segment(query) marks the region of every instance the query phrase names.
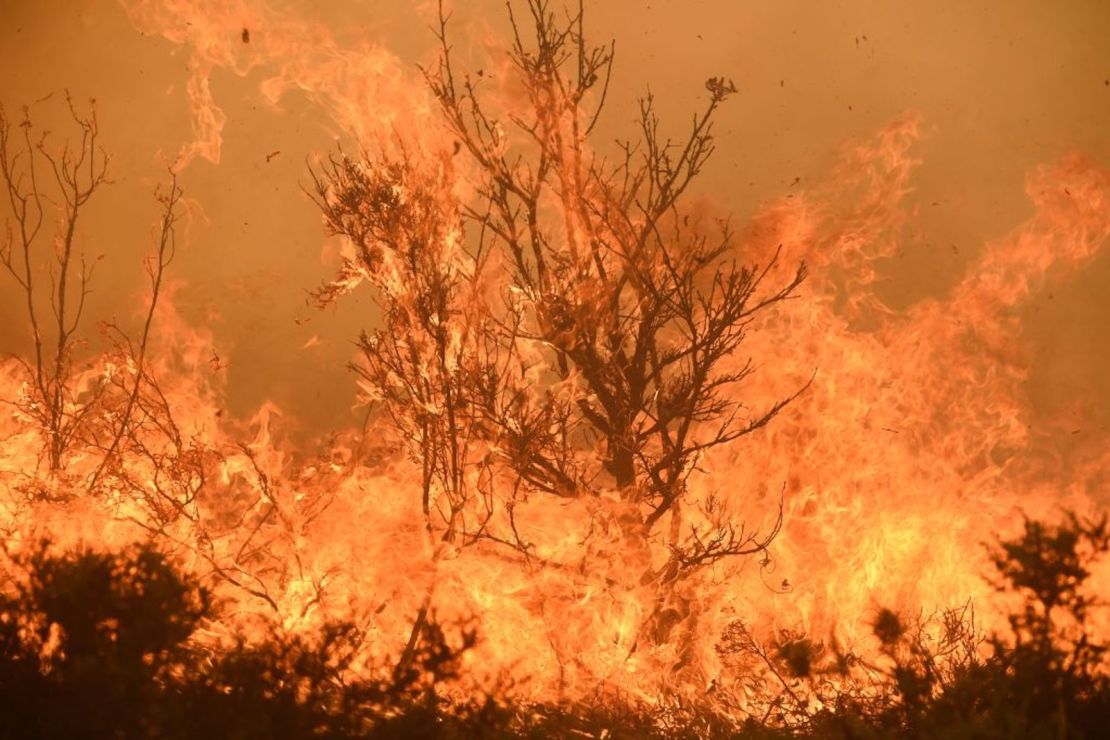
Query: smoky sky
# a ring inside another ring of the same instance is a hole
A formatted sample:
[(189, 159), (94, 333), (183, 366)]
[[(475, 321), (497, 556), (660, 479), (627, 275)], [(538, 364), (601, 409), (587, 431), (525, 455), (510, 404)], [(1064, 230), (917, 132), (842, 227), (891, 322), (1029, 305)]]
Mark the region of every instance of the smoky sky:
[[(599, 138), (631, 133), (637, 97), (651, 90), (664, 120), (680, 129), (698, 105), (708, 76), (732, 77), (738, 88), (719, 118), (716, 153), (697, 190), (742, 220), (766, 201), (821, 180), (844, 141), (867, 136), (909, 110), (918, 113), (926, 133), (916, 151), (921, 160), (903, 246), (882, 267), (881, 296), (896, 310), (951, 287), (988, 240), (1002, 236), (1031, 212), (1023, 177), (1033, 167), (1076, 151), (1104, 165), (1110, 164), (1110, 6), (1105, 0), (934, 1), (913, 3), (720, 0), (605, 1), (588, 4), (589, 25), (597, 39), (616, 38), (616, 66)], [(276, 109), (258, 93), (264, 68), (241, 77), (219, 70), (211, 81), (216, 101), (228, 115), (220, 165), (198, 160), (185, 171), (181, 183), (199, 207), (174, 267), (176, 303), (187, 320), (211, 331), (229, 366), (228, 403), (233, 414), (245, 414), (270, 398), (314, 430), (344, 426), (352, 420), (353, 379), (346, 368), (358, 330), (374, 321), (369, 297), (357, 294), (325, 313), (306, 306), (306, 293), (332, 273), (318, 213), (304, 193), (307, 156), (332, 149), (337, 134), (311, 101), (290, 93)], [(63, 89), (79, 101), (95, 97), (114, 182), (92, 206), (80, 236), (87, 252), (105, 255), (89, 315), (132, 319), (140, 301), (141, 256), (149, 246), (156, 205), (151, 194), (191, 129), (185, 90), (190, 56), (170, 42), (135, 30), (117, 3), (87, 0), (0, 0), (0, 99), (11, 113), (30, 102), (35, 123), (65, 135)], [(1110, 417), (1110, 258), (1102, 257), (1067, 284), (1038, 297), (1025, 309), (1025, 338), (1033, 349), (1029, 391), (1039, 412), (1049, 415), (1075, 413), (1078, 437), (1099, 440)], [(325, 21), (342, 44), (371, 38), (391, 49), (412, 72), (432, 47), (426, 14), (407, 2), (274, 2), (277, 10)], [(19, 297), (8, 280), (0, 282), (0, 352), (24, 352), (27, 346)], [(459, 2), (454, 25), (461, 34), (503, 30), (501, 2)], [(228, 27), (227, 33), (250, 42), (242, 27)]]

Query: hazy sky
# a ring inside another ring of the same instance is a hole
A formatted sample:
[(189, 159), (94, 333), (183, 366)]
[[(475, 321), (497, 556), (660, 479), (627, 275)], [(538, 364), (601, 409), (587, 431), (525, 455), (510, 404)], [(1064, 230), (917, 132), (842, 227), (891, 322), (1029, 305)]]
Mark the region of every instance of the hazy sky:
[[(739, 88), (720, 118), (718, 152), (699, 187), (740, 216), (751, 214), (760, 202), (821, 178), (844, 140), (868, 135), (907, 110), (917, 111), (928, 133), (918, 150), (923, 160), (912, 201), (920, 207), (903, 250), (885, 268), (883, 295), (895, 308), (946, 290), (985, 242), (1015, 227), (1031, 211), (1022, 189), (1025, 171), (1076, 150), (1110, 166), (1110, 3), (1105, 0), (934, 0), (926, 1), (610, 0), (592, 3), (591, 23), (598, 38), (617, 38), (617, 64), (602, 136), (629, 132), (636, 96), (651, 88), (665, 117), (684, 124), (712, 74), (733, 77)], [(319, 109), (303, 96), (287, 94), (278, 110), (262, 99), (258, 85), (272, 70), (263, 67), (242, 78), (223, 70), (214, 74), (213, 94), (228, 116), (220, 165), (198, 159), (184, 173), (182, 184), (204, 210), (172, 270), (184, 283), (176, 301), (188, 319), (210, 327), (230, 364), (230, 405), (241, 414), (269, 397), (317, 426), (338, 426), (348, 421), (353, 382), (343, 368), (358, 328), (372, 322), (367, 302), (356, 297), (323, 314), (305, 306), (305, 292), (329, 275), (319, 217), (299, 188), (306, 180), (305, 157), (332, 148), (336, 131)], [(0, 0), (0, 100), (15, 114), (21, 104), (55, 95), (35, 108), (35, 121), (63, 133), (59, 93), (67, 87), (79, 101), (95, 96), (115, 184), (94, 205), (83, 234), (88, 252), (106, 254), (93, 313), (126, 316), (136, 308), (139, 264), (156, 210), (150, 194), (191, 129), (185, 93), (190, 55), (165, 39), (136, 32), (121, 6), (107, 0)], [(1037, 352), (1031, 388), (1039, 407), (1053, 412), (1081, 400), (1093, 404), (1098, 424), (1110, 421), (1110, 257), (1094, 261), (1076, 281), (1030, 306), (1026, 327)], [(342, 45), (366, 39), (386, 46), (411, 69), (430, 47), (424, 16), (406, 1), (305, 0), (272, 4), (277, 9), (326, 22)], [(0, 352), (23, 347), (23, 317), (10, 282), (0, 282)], [(501, 2), (458, 2), (458, 32), (476, 28), (484, 17), (497, 29)], [(243, 23), (228, 23), (227, 36), (239, 38)]]

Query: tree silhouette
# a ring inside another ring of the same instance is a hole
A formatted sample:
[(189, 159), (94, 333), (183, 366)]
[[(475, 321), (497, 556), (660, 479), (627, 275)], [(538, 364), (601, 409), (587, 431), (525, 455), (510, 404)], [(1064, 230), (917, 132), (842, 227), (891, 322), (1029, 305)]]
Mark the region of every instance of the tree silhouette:
[(0, 262), (22, 295), (32, 346), (31, 361), (19, 358), (28, 379), (27, 390), (13, 402), (19, 413), (32, 420), (44, 436), (44, 457), (52, 477), (62, 472), (70, 452), (96, 450), (100, 461), (83, 485), (91, 491), (115, 468), (121, 448), (135, 435), (136, 415), (146, 418), (158, 416), (150, 396), (161, 396), (145, 364), (151, 330), (166, 271), (174, 257), (181, 191), (172, 172), (166, 191), (156, 194), (160, 209), (154, 252), (144, 262), (152, 290), (139, 337), (134, 342), (113, 322), (104, 322), (102, 328), (111, 340), (118, 365), (131, 368), (133, 372), (102, 375), (77, 371), (79, 348), (88, 343), (86, 306), (96, 267), (103, 255), (90, 256), (80, 242), (78, 230), (94, 197), (108, 184), (109, 157), (100, 144), (101, 136), (94, 100), (83, 114), (66, 93), (66, 105), (78, 135), (55, 146), (47, 131), (36, 130), (29, 107), (15, 126), (0, 105), (0, 179), (10, 210), (0, 248)]
[[(704, 218), (688, 201), (689, 188), (715, 150), (712, 119), (736, 86), (721, 77), (706, 82), (707, 102), (682, 140), (666, 139), (650, 96), (640, 101), (639, 134), (609, 158), (591, 148), (591, 133), (604, 106), (614, 47), (590, 45), (584, 34), (583, 8), (562, 17), (545, 0), (528, 0), (523, 20), (509, 3), (512, 38), (508, 58), (524, 104), (506, 105), (486, 93), (487, 76), (459, 71), (447, 37), (448, 15), (439, 6), (440, 61), (424, 73), (455, 151), (430, 153), (400, 140), (378, 155), (336, 156), (313, 174), (312, 193), (331, 232), (345, 237), (354, 250), (336, 279), (316, 292), (325, 305), (365, 280), (373, 286), (383, 326), (362, 336), (358, 372), (369, 399), (379, 403), (421, 471), (423, 507), (429, 529), (453, 547), (484, 540), (509, 546), (534, 561), (535, 544), (517, 515), (531, 495), (545, 495), (586, 503), (599, 529), (617, 529), (643, 578), (663, 590), (686, 573), (722, 558), (764, 550), (779, 527), (761, 533), (738, 524), (714, 497), (690, 498), (688, 483), (706, 452), (759, 430), (804, 389), (763, 409), (751, 409), (737, 398), (737, 386), (755, 370), (753, 362), (735, 362), (755, 316), (792, 296), (806, 273), (801, 264), (778, 280), (778, 254), (762, 265), (743, 264), (727, 220)], [(653, 568), (647, 550), (661, 533), (670, 558)]]

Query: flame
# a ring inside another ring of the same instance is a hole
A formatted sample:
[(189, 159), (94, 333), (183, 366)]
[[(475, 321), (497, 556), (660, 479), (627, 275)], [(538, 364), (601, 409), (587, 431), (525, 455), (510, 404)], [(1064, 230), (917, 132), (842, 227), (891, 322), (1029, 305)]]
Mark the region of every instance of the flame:
[[(1034, 213), (1009, 234), (985, 245), (962, 279), (944, 293), (895, 312), (875, 294), (883, 261), (897, 252), (912, 206), (915, 148), (923, 126), (911, 115), (850, 147), (825, 184), (764, 206), (744, 232), (739, 255), (763, 259), (780, 246), (790, 262), (805, 258), (814, 273), (801, 296), (754, 326), (744, 351), (775, 363), (775, 372), (757, 372), (743, 389), (746, 402), (759, 409), (813, 377), (809, 391), (766, 429), (706, 459), (694, 498), (718, 497), (769, 528), (783, 496), (782, 529), (766, 561), (722, 562), (677, 591), (671, 606), (685, 638), (650, 644), (640, 632), (655, 597), (637, 578), (615, 516), (601, 517), (589, 508), (618, 502), (532, 500), (522, 512), (544, 560), (590, 567), (548, 567), (489, 549), (460, 549), (432, 539), (422, 523), (418, 475), (383, 442), (374, 464), (357, 429), (337, 433), (318, 451), (289, 443), (281, 410), (267, 403), (246, 423), (222, 417), (225, 375), (210, 334), (183, 322), (168, 299), (160, 306), (152, 369), (176, 426), (169, 430), (151, 410), (142, 449), (132, 448), (105, 489), (86, 496), (80, 488), (95, 461), (77, 456), (48, 496), (39, 491), (41, 432), (18, 410), (0, 417), (0, 525), (19, 543), (48, 531), (61, 542), (123, 542), (153, 534), (200, 570), (218, 574), (234, 609), (213, 631), (241, 631), (266, 618), (292, 630), (309, 630), (328, 619), (355, 618), (369, 627), (374, 656), (395, 655), (404, 644), (415, 613), (430, 602), (445, 619), (476, 617), (483, 639), (467, 666), (476, 687), (508, 673), (526, 698), (554, 701), (592, 696), (601, 687), (652, 702), (663, 690), (703, 693), (709, 684), (738, 681), (715, 647), (730, 624), (741, 622), (765, 636), (792, 631), (866, 646), (871, 618), (879, 606), (923, 611), (975, 601), (989, 626), (991, 594), (980, 578), (985, 565), (981, 541), (1016, 524), (1019, 509), (1038, 516), (1062, 504), (1081, 510), (1096, 510), (1110, 452), (1093, 454), (1079, 466), (1054, 449), (1049, 433), (1038, 428), (1026, 389), (1030, 359), (1022, 333), (1021, 308), (1050, 286), (1064, 283), (1092, 260), (1110, 237), (1110, 171), (1075, 157), (1036, 169), (1025, 184)], [(337, 131), (363, 146), (393, 146), (397, 130), (430, 152), (445, 150), (444, 134), (426, 123), (434, 109), (423, 85), (385, 47), (366, 40), (344, 46), (325, 28), (251, 0), (125, 0), (134, 24), (187, 50), (194, 139), (182, 148), (178, 168), (201, 156), (217, 164), (225, 117), (209, 83), (219, 69), (243, 76), (262, 70), (261, 95), (275, 107), (293, 89), (317, 104)], [(116, 354), (93, 360), (80, 383), (108, 383), (137, 372)], [(0, 398), (19, 399), (26, 381), (17, 362), (0, 364)], [(349, 290), (365, 276), (349, 274), (340, 289)]]
[(332, 122), (336, 138), (352, 139), (361, 146), (370, 145), (394, 131), (428, 131), (428, 121), (434, 120), (433, 103), (422, 85), (413, 84), (412, 74), (384, 45), (363, 39), (349, 46), (341, 45), (324, 25), (275, 11), (260, 0), (169, 0), (124, 0), (123, 4), (136, 28), (160, 36), (188, 51), (189, 76), (186, 88), (195, 139), (184, 145), (175, 166), (182, 169), (198, 156), (217, 164), (220, 160), (223, 128), (228, 119), (210, 89), (215, 71), (224, 69), (242, 77), (259, 70), (269, 74), (258, 86), (265, 101), (277, 108), (286, 94), (296, 90), (320, 107)]

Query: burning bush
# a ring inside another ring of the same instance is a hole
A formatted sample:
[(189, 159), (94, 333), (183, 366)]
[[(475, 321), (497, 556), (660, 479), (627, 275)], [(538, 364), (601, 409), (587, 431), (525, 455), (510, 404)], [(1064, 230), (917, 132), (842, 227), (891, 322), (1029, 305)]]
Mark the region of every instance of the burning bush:
[(312, 636), (293, 636), (274, 629), (265, 640), (215, 640), (204, 626), (220, 616), (208, 589), (148, 544), (113, 553), (84, 550), (58, 553), (46, 545), (12, 558), (8, 584), (0, 602), (0, 737), (333, 738), (378, 737), (818, 737), (867, 738), (996, 737), (1095, 738), (1110, 717), (1110, 680), (1105, 659), (1108, 645), (1095, 640), (1083, 622), (1090, 610), (1107, 606), (1086, 593), (1088, 566), (1110, 549), (1107, 523), (1070, 518), (1057, 526), (1029, 520), (1022, 536), (1000, 542), (993, 552), (1000, 590), (1019, 601), (1008, 634), (979, 635), (969, 609), (945, 613), (940, 621), (907, 622), (891, 611), (880, 611), (874, 624), (883, 659), (871, 662), (800, 639), (785, 639), (773, 653), (763, 651), (752, 639), (735, 634), (721, 649), (758, 653), (781, 688), (765, 695), (767, 711), (740, 724), (703, 706), (651, 704), (622, 699), (565, 705), (515, 703), (510, 686), (478, 703), (452, 696), (451, 686), (459, 677), (460, 659), (473, 645), (477, 634), (465, 629), (453, 641), (431, 616), (423, 619), (418, 642), (403, 662), (371, 668), (360, 665), (362, 632), (350, 624), (329, 624)]
[[(468, 73), (448, 39), (448, 12), (435, 15), (437, 53), (419, 85), (397, 73), (406, 113), (375, 138), (358, 74), (380, 74), (381, 52), (340, 50), (334, 39), (247, 3), (199, 12), (185, 1), (134, 8), (142, 23), (193, 50), (189, 91), (203, 124), (177, 166), (218, 149), (220, 116), (206, 74), (276, 64), (267, 99), (289, 86), (329, 100), (336, 122), (349, 124), (356, 143), (316, 163), (307, 192), (344, 251), (340, 272), (313, 295), (327, 305), (365, 282), (374, 301), (353, 365), (367, 427), (332, 431), (316, 451), (283, 439), (281, 413), (269, 403), (248, 421), (225, 415), (224, 366), (206, 330), (175, 320), (164, 286), (184, 205), (175, 174), (162, 194), (147, 271), (151, 293), (135, 332), (104, 321), (105, 352), (96, 347), (83, 306), (94, 276), (75, 225), (107, 178), (95, 113), (67, 105), (75, 138), (58, 147), (30, 123), (0, 116), (0, 166), (9, 218), (0, 258), (28, 325), (28, 355), (0, 363), (0, 529), (15, 555), (2, 604), (3, 698), (8, 735), (255, 736), (507, 735), (884, 737), (1028, 732), (1079, 736), (1105, 713), (1104, 633), (1086, 624), (1099, 605), (1084, 594), (1092, 558), (1106, 549), (1105, 525), (1076, 517), (1054, 526), (1032, 520), (985, 559), (976, 548), (984, 519), (1025, 508), (1039, 518), (1061, 497), (1089, 509), (1110, 456), (1083, 466), (1045, 451), (1029, 400), (1018, 316), (1042, 287), (1093, 257), (1110, 234), (1110, 179), (1102, 169), (1070, 158), (1030, 176), (1030, 221), (985, 248), (947, 295), (894, 311), (876, 293), (882, 263), (896, 255), (914, 165), (917, 119), (906, 115), (847, 152), (831, 183), (766, 205), (740, 230), (693, 192), (716, 147), (713, 123), (736, 86), (718, 76), (697, 87), (704, 104), (682, 136), (669, 138), (651, 95), (641, 100), (632, 140), (598, 144), (594, 128), (608, 95), (614, 46), (588, 43), (581, 2), (565, 13), (544, 0), (511, 3), (506, 55)], [(1013, 607), (992, 609), (977, 572), (989, 564)], [(121, 551), (66, 550), (76, 542), (115, 546), (146, 542)], [(26, 549), (45, 531), (64, 545)], [(238, 10), (258, 16), (246, 34)], [(925, 618), (915, 611), (965, 603)]]
[(494, 705), (442, 704), (436, 689), (458, 675), (460, 656), (473, 645), (474, 633), (464, 629), (456, 640), (432, 618), (426, 621), (405, 669), (384, 670), (365, 666), (361, 648), (363, 633), (351, 624), (328, 624), (310, 637), (270, 630), (268, 639), (217, 640), (205, 627), (221, 616), (209, 590), (150, 545), (138, 545), (115, 553), (86, 550), (58, 552), (44, 544), (29, 553), (13, 556), (0, 606), (0, 738), (145, 737), (178, 738), (254, 738), (468, 736), (493, 716)]
[[(721, 560), (763, 554), (781, 527), (781, 514), (761, 531), (696, 483), (705, 457), (762, 429), (805, 389), (805, 385), (759, 409), (739, 397), (757, 363), (741, 359), (758, 318), (793, 296), (806, 275), (805, 263), (784, 267), (774, 249), (762, 264), (741, 256), (728, 220), (712, 218), (686, 194), (714, 151), (713, 117), (736, 87), (721, 77), (706, 82), (707, 102), (682, 140), (665, 137), (651, 97), (640, 100), (639, 133), (611, 160), (591, 147), (589, 136), (604, 104), (614, 50), (586, 39), (582, 5), (565, 18), (542, 0), (529, 0), (523, 21), (509, 8), (513, 42), (508, 54), (508, 83), (520, 86), (522, 103), (502, 111), (479, 74), (459, 69), (447, 37), (448, 16), (440, 3), (437, 32), (441, 54), (424, 74), (454, 151), (424, 151), (398, 135), (379, 152), (335, 156), (314, 175), (312, 192), (330, 232), (343, 238), (348, 254), (339, 275), (315, 294), (324, 306), (366, 281), (373, 288), (383, 327), (361, 337), (362, 362), (355, 364), (367, 402), (380, 409), (380, 422), (393, 428), (419, 472), (421, 507), (437, 561), (467, 546), (500, 549), (526, 567), (560, 569), (569, 579), (564, 593), (546, 592), (542, 599), (571, 602), (604, 580), (603, 599), (651, 603), (621, 634), (615, 647), (627, 654), (656, 645), (676, 645), (675, 667), (693, 663), (691, 634), (698, 617), (686, 581)], [(579, 545), (569, 549), (531, 512), (561, 507)], [(559, 658), (562, 671), (575, 670), (570, 652)]]
[(1008, 618), (1009, 630), (982, 633), (971, 605), (926, 619), (909, 619), (883, 607), (873, 621), (874, 636), (879, 641), (879, 659), (868, 659), (831, 645), (816, 645), (807, 639), (787, 637), (774, 651), (767, 650), (737, 624), (719, 647), (726, 652), (757, 655), (769, 672), (765, 712), (757, 725), (779, 725), (783, 734), (833, 738), (1040, 737), (1092, 738), (1100, 736), (1110, 718), (1110, 675), (1106, 655), (1108, 647), (1087, 623), (1092, 609), (1109, 606), (1089, 592), (1090, 567), (1110, 549), (1106, 518), (1085, 521), (1069, 513), (1059, 525), (1026, 519), (1024, 533), (991, 546), (992, 573), (987, 577), (1014, 606)]

